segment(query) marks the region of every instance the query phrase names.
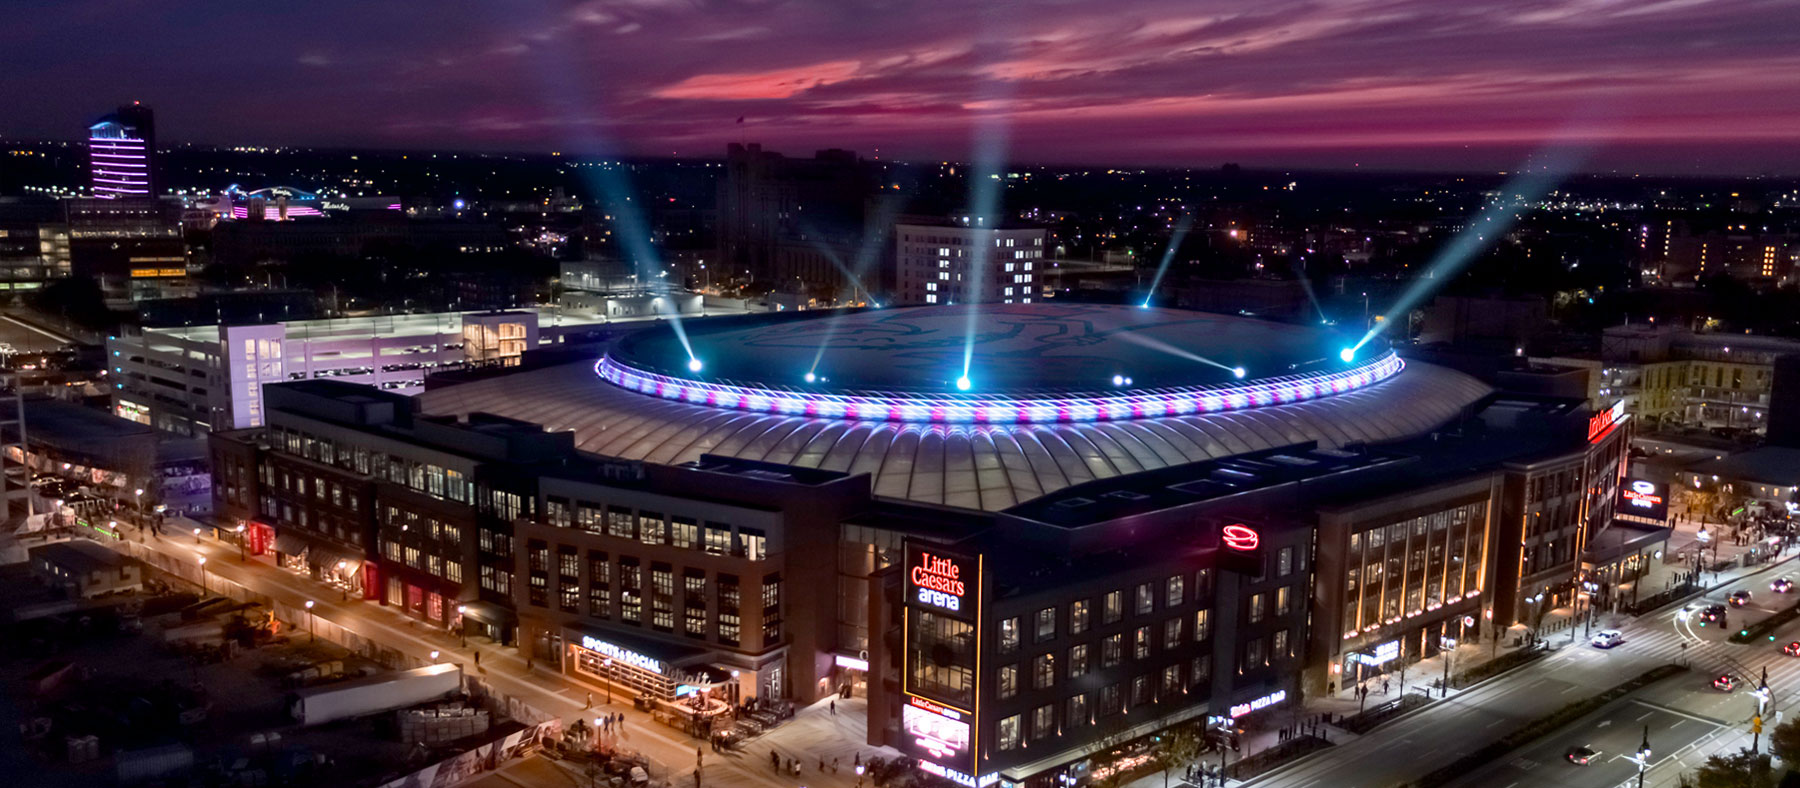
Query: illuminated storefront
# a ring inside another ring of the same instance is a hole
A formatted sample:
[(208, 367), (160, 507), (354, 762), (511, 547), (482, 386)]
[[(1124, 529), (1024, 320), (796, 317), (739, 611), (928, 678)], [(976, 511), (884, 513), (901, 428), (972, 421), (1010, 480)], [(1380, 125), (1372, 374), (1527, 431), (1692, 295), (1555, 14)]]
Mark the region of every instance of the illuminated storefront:
[[(672, 660), (646, 655), (647, 646), (632, 648), (592, 635), (570, 632), (566, 641), (569, 668), (575, 673), (610, 687), (624, 697), (642, 697), (668, 704), (679, 704), (685, 712), (713, 716), (729, 711), (729, 705), (739, 694), (733, 684), (731, 672), (704, 665), (677, 665)], [(682, 660), (706, 658), (710, 653), (703, 650), (689, 650), (680, 655)]]

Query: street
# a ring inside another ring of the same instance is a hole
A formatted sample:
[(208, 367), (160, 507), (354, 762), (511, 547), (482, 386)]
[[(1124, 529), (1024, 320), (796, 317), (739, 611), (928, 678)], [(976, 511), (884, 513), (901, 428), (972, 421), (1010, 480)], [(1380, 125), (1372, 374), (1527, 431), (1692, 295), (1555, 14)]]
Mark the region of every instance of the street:
[[(1665, 744), (1653, 728), (1651, 744), (1661, 764), (1682, 763), (1681, 770), (1703, 761), (1691, 748), (1679, 762), (1666, 760), (1683, 747), (1704, 738), (1706, 747), (1747, 746), (1755, 701), (1749, 693), (1767, 666), (1775, 710), (1789, 706), (1800, 689), (1800, 660), (1783, 655), (1779, 647), (1800, 638), (1800, 622), (1789, 622), (1768, 639), (1747, 645), (1727, 643), (1728, 631), (1681, 618), (1679, 604), (1636, 618), (1602, 614), (1591, 629), (1615, 628), (1625, 633), (1625, 642), (1607, 651), (1589, 646), (1583, 628), (1548, 635), (1556, 653), (1357, 737), (1334, 731), (1333, 746), (1245, 784), (1265, 788), (1318, 788), (1342, 786), (1385, 786), (1417, 777), (1448, 764), (1461, 755), (1569, 703), (1591, 696), (1659, 665), (1689, 664), (1694, 671), (1634, 693), (1593, 718), (1595, 724), (1613, 714), (1626, 715), (1610, 727), (1629, 724), (1640, 738), (1643, 724), (1664, 722)], [(1557, 732), (1479, 771), (1480, 785), (1507, 788), (1509, 783), (1614, 786), (1612, 767), (1587, 770), (1598, 778), (1563, 776), (1562, 753), (1575, 742)], [(1778, 598), (1789, 605), (1795, 596), (1771, 594), (1768, 583), (1778, 577), (1800, 578), (1790, 557), (1708, 592), (1703, 599), (1723, 604), (1732, 592), (1749, 589), (1757, 602), (1750, 608), (1730, 608), (1730, 624), (1735, 630), (1771, 614)], [(1727, 671), (1741, 679), (1735, 693), (1721, 693), (1708, 686), (1712, 678)], [(1653, 767), (1646, 784), (1675, 784), (1676, 766)], [(1636, 749), (1636, 738), (1622, 751), (1609, 733), (1598, 747), (1611, 756)], [(1486, 783), (1485, 777), (1501, 769), (1504, 763), (1512, 778)], [(1521, 769), (1516, 759), (1539, 765)], [(1550, 777), (1578, 782), (1545, 783)], [(1651, 712), (1642, 723), (1635, 718)]]

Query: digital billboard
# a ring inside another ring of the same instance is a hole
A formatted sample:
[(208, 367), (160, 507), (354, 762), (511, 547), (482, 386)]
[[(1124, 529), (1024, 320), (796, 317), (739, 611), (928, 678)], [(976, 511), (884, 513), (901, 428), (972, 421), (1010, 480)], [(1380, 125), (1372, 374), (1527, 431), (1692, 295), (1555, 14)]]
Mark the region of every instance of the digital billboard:
[(1642, 519), (1654, 521), (1659, 524), (1667, 521), (1668, 511), (1668, 489), (1666, 485), (1639, 479), (1629, 479), (1620, 486), (1620, 497), (1615, 514), (1633, 519)]
[(967, 773), (973, 772), (972, 731), (970, 715), (923, 698), (908, 696), (902, 710), (902, 729), (905, 748), (918, 757), (929, 760), (945, 767)]

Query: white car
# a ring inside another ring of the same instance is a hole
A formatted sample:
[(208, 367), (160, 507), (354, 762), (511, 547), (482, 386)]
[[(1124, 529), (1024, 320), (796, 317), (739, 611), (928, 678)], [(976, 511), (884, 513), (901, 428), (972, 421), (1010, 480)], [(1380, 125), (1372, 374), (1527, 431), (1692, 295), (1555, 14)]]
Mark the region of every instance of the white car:
[(1595, 635), (1591, 640), (1591, 644), (1598, 648), (1605, 649), (1609, 649), (1622, 643), (1624, 639), (1622, 633), (1616, 630), (1603, 630)]

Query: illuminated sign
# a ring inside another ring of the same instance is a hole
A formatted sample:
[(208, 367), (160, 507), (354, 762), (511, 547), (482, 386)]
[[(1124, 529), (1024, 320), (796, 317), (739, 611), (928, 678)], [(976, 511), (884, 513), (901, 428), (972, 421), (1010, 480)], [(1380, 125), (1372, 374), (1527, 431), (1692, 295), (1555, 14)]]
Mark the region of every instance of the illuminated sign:
[(1241, 551), (1253, 551), (1260, 545), (1260, 536), (1255, 530), (1240, 524), (1226, 525), (1222, 530), (1221, 537), (1224, 544), (1231, 549)]
[(1624, 400), (1621, 400), (1606, 410), (1595, 414), (1590, 417), (1588, 428), (1588, 441), (1592, 443), (1597, 442), (1611, 433), (1625, 414)]
[(1668, 501), (1663, 487), (1655, 482), (1638, 479), (1630, 479), (1620, 486), (1617, 514), (1632, 520), (1642, 519), (1660, 523), (1666, 521), (1668, 514)]
[(1352, 653), (1350, 656), (1353, 661), (1372, 666), (1380, 666), (1398, 657), (1400, 644), (1397, 640), (1381, 644), (1368, 651)]
[(919, 604), (964, 616), (972, 613), (967, 604), (970, 583), (974, 582), (974, 562), (965, 558), (948, 556), (934, 551), (909, 551), (907, 580), (909, 593)]
[(869, 670), (869, 664), (867, 660), (841, 655), (834, 655), (834, 662), (836, 666), (851, 669), (865, 671)]
[(1256, 711), (1261, 710), (1282, 702), (1286, 697), (1285, 690), (1279, 690), (1273, 693), (1260, 697), (1248, 702), (1232, 705), (1229, 710), (1230, 716), (1234, 719)]
[(999, 773), (992, 773), (985, 775), (978, 779), (970, 775), (927, 761), (919, 761), (919, 768), (923, 771), (941, 777), (968, 788), (985, 788), (998, 782), (1000, 778)]
[(909, 696), (902, 710), (902, 728), (906, 743), (915, 753), (940, 761), (962, 764), (972, 762), (971, 740), (972, 728), (967, 714), (923, 698)]
[(657, 660), (599, 639), (589, 636), (582, 636), (581, 647), (599, 653), (611, 658), (647, 671), (660, 674), (664, 672), (661, 663)]

